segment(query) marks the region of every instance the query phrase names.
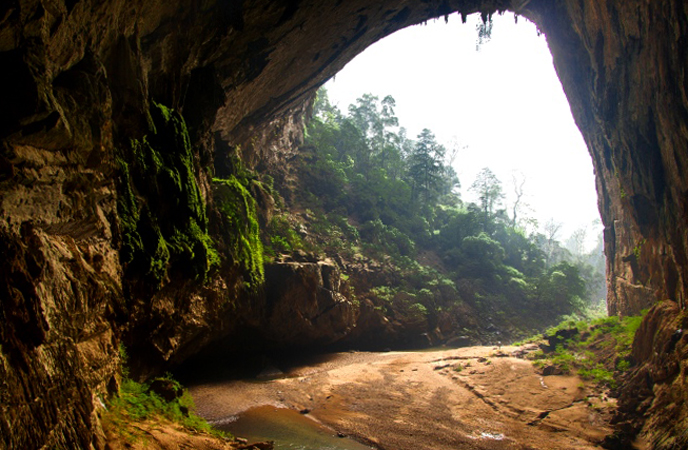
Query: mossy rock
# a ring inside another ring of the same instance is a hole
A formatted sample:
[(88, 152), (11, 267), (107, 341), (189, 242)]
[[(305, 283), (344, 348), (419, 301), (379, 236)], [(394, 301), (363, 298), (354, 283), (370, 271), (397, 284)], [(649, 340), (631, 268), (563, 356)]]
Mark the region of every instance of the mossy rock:
[(230, 253), (236, 264), (240, 266), (246, 277), (247, 287), (254, 290), (264, 283), (263, 246), (260, 237), (260, 229), (257, 214), (256, 202), (246, 185), (253, 182), (245, 179), (241, 181), (233, 175), (226, 179), (214, 179), (214, 198), (225, 222), (224, 229), (228, 231), (225, 240), (228, 245)]
[(127, 279), (141, 281), (141, 285), (152, 285), (156, 289), (169, 279), (171, 270), (198, 281), (206, 280), (210, 272), (219, 267), (220, 259), (209, 235), (206, 207), (195, 177), (194, 161), (186, 125), (181, 115), (175, 111), (154, 103), (151, 112), (152, 124), (149, 134), (138, 140), (132, 140), (128, 148), (123, 149), (119, 157), (118, 210), (121, 228), (120, 258), (125, 270)]

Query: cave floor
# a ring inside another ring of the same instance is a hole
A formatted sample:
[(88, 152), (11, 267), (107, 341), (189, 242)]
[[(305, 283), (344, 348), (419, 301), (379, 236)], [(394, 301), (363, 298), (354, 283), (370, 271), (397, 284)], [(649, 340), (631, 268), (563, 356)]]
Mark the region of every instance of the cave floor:
[(426, 352), (391, 352), (381, 353), (355, 352), (332, 354), (293, 368), (281, 377), (267, 381), (247, 380), (231, 380), (190, 386), (199, 414), (214, 423), (222, 423), (251, 408), (266, 406), (296, 410), (339, 433), (380, 449), (585, 449), (600, 448), (595, 444), (612, 431), (608, 424), (615, 402), (578, 377), (571, 375), (542, 376), (523, 355), (523, 347), (469, 347), (457, 349)]

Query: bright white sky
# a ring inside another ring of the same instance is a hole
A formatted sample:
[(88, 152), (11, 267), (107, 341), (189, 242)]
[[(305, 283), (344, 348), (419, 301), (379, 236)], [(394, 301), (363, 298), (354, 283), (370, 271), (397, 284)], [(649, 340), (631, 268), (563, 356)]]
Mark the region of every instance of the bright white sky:
[(495, 17), (491, 40), (476, 50), (478, 15), (471, 16), (465, 25), (457, 15), (450, 16), (448, 25), (443, 19), (404, 29), (368, 48), (326, 84), (330, 99), (343, 112), (362, 94), (371, 93), (381, 98), (391, 94), (396, 100), (396, 113), (401, 125), (407, 128), (409, 137), (414, 138), (424, 128), (429, 128), (448, 149), (457, 144), (462, 148), (454, 162), (462, 187), (462, 199), (475, 202), (475, 196), (468, 190), (480, 168), (489, 167), (502, 182), (509, 205), (513, 189), (512, 174), (519, 173), (526, 177), (526, 200), (541, 227), (550, 219), (564, 223), (559, 240), (564, 241), (576, 229), (587, 226), (589, 246), (595, 243), (594, 235), (601, 229), (591, 225), (599, 216), (592, 163), (583, 139), (573, 120), (567, 100), (555, 72), (544, 35), (538, 36), (536, 26), (521, 17), (516, 25), (512, 13)]

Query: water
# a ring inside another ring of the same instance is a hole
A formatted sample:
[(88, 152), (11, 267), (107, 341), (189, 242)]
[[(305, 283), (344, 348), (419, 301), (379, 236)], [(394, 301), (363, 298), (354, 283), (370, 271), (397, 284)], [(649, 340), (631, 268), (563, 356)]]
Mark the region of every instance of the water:
[(334, 431), (293, 410), (271, 406), (262, 406), (256, 408), (252, 408), (232, 418), (214, 423), (215, 427), (231, 433), (236, 436), (245, 438), (252, 442), (272, 440), (275, 444), (275, 449), (310, 450), (371, 450), (371, 447), (362, 444), (351, 439), (338, 437)]

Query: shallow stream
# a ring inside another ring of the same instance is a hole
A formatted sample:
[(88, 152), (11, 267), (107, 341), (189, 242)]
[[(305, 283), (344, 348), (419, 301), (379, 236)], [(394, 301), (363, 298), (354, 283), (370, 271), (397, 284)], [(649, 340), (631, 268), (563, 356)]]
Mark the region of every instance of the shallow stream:
[(214, 423), (215, 427), (239, 437), (246, 438), (249, 442), (274, 441), (276, 449), (311, 450), (368, 450), (372, 448), (346, 437), (338, 437), (336, 432), (293, 410), (271, 406), (262, 406), (250, 409), (238, 415)]

